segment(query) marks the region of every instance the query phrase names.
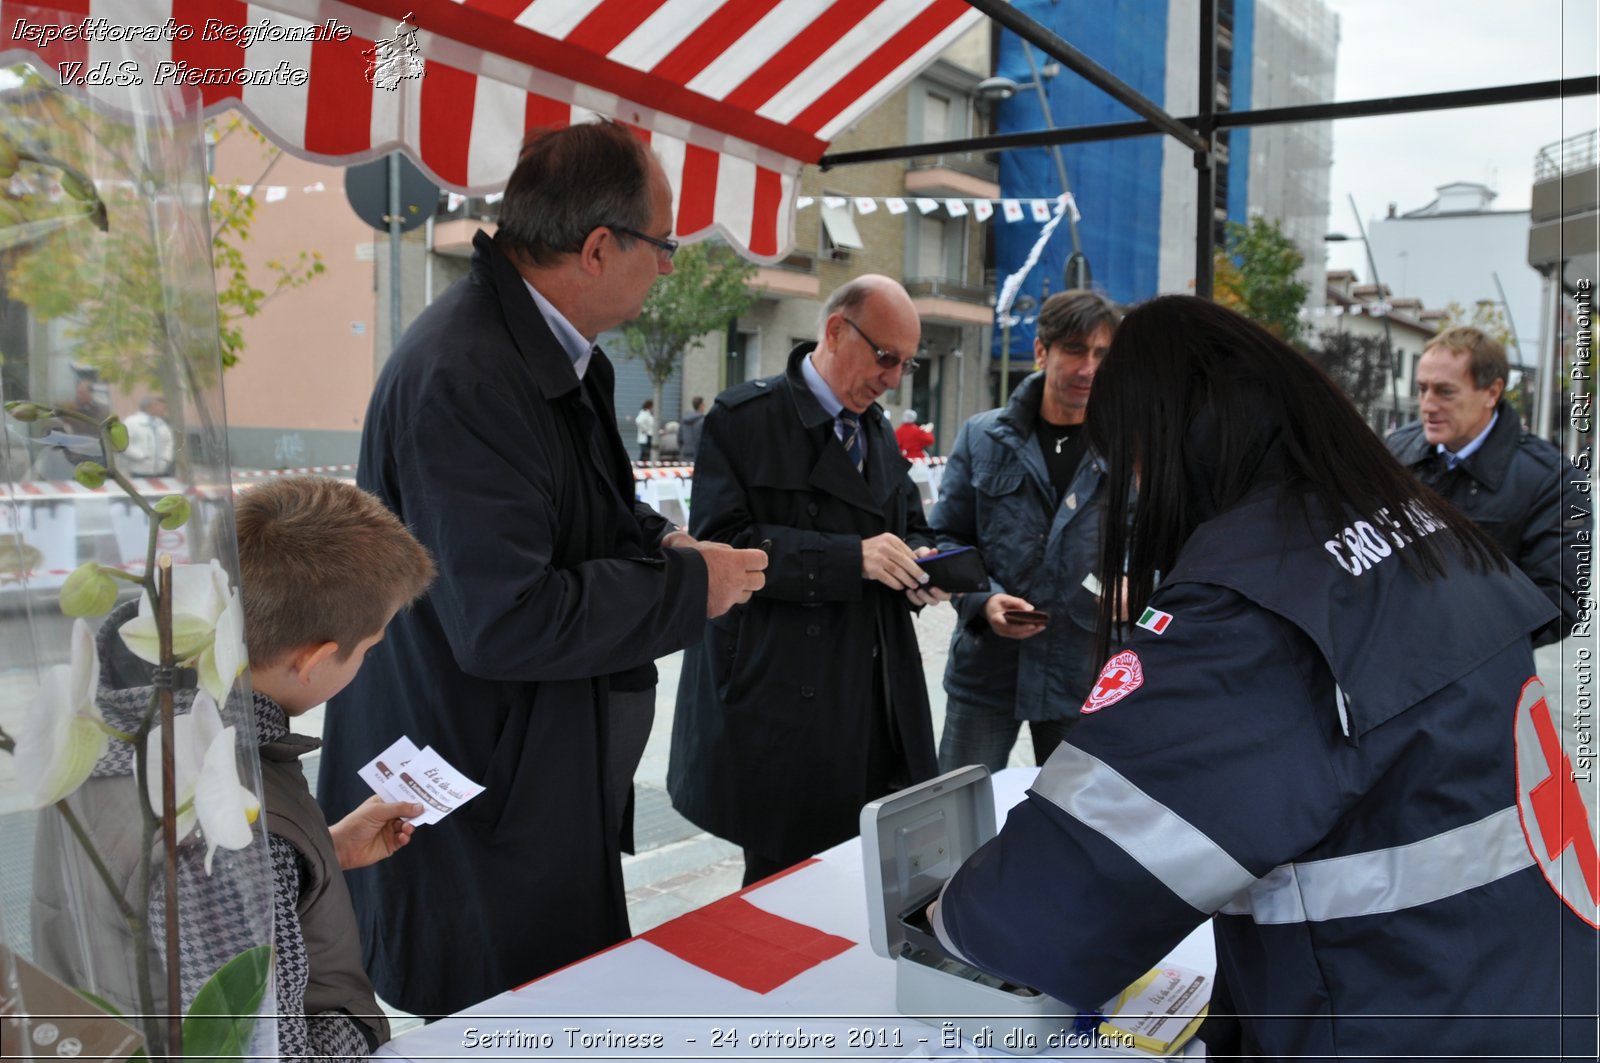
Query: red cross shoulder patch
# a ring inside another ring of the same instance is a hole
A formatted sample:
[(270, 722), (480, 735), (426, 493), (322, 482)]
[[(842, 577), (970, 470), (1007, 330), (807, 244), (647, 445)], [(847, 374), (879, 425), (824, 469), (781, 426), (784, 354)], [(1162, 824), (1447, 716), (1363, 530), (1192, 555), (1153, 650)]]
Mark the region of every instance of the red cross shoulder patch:
[(1136, 653), (1131, 650), (1125, 650), (1115, 655), (1106, 663), (1080, 711), (1080, 715), (1089, 715), (1128, 696), (1144, 683), (1142, 665)]
[(1600, 855), (1597, 851), (1594, 807), (1596, 785), (1592, 777), (1579, 781), (1567, 744), (1546, 700), (1542, 682), (1535, 676), (1524, 685), (1516, 711), (1515, 736), (1519, 815), (1529, 849), (1548, 882), (1570, 909), (1592, 926), (1600, 927)]

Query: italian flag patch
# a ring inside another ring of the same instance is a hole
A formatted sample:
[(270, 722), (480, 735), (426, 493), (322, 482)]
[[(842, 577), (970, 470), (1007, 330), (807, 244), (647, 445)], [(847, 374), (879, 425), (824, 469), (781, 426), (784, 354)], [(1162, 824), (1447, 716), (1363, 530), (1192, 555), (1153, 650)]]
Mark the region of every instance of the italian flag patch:
[(1160, 634), (1164, 632), (1170, 624), (1173, 618), (1171, 614), (1147, 607), (1137, 622), (1137, 626), (1155, 633)]

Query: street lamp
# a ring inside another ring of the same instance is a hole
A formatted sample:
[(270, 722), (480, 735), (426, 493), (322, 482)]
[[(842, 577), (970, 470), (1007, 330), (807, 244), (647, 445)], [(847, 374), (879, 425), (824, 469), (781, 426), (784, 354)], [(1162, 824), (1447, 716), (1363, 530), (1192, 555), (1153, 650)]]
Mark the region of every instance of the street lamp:
[[(1352, 194), (1349, 198), (1359, 235), (1355, 237), (1335, 232), (1324, 234), (1325, 242), (1338, 242), (1357, 240), (1362, 243), (1372, 277), (1380, 302), (1384, 301), (1384, 288), (1381, 282), (1364, 226)], [(1400, 406), (1398, 391), (1398, 374), (1400, 367), (1394, 358), (1391, 327), (1388, 310), (1382, 316), (1384, 332), (1384, 352), (1386, 360), (1390, 362), (1392, 407), (1389, 431), (1398, 427)]]
[[(1020, 84), (1009, 77), (995, 76), (981, 81), (976, 87), (975, 92), (979, 98), (992, 104), (1009, 99), (1025, 88), (1031, 87), (1037, 95), (1046, 129), (1054, 132), (1053, 116), (1043, 82), (1058, 75), (1061, 67), (1056, 63), (1047, 63), (1042, 69), (1036, 64), (1031, 47), (1026, 41), (1021, 41), (1022, 49), (1033, 76), (1029, 82)], [(1066, 263), (1063, 278), (1066, 288), (1088, 288), (1092, 282), (1090, 267), (1086, 256), (1082, 251), (1076, 223), (1069, 208), (1067, 218), (1072, 247), (1072, 251)], [(1063, 194), (1070, 194), (1070, 189), (1060, 145), (1051, 145), (1051, 152)]]

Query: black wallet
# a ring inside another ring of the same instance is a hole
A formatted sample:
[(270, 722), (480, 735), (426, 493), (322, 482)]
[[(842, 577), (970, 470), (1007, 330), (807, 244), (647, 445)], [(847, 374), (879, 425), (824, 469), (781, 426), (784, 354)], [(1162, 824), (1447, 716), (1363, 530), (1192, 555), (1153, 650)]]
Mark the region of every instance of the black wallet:
[(929, 577), (929, 586), (953, 593), (983, 591), (989, 589), (989, 579), (980, 553), (975, 547), (963, 546), (924, 556), (917, 561)]

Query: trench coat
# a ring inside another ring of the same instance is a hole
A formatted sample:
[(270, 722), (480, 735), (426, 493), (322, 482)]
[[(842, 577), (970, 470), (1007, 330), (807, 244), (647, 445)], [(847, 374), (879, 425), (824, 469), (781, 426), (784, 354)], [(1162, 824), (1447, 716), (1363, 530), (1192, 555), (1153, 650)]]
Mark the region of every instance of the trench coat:
[(871, 407), (860, 419), (868, 438), (865, 477), (852, 466), (827, 414), (801, 377), (800, 363), (814, 345), (804, 344), (792, 351), (785, 374), (736, 386), (721, 394), (707, 417), (696, 460), (690, 527), (695, 537), (768, 550), (766, 585), (750, 601), (707, 623), (706, 637), (683, 657), (667, 782), (675, 809), (701, 828), (763, 855), (813, 854), (857, 834), (861, 805), (883, 794), (868, 792), (868, 749), (875, 684), (884, 684), (898, 761), (894, 776), (908, 785), (936, 774), (929, 706), (910, 602), (903, 593), (861, 577), (861, 540), (892, 531), (913, 547), (933, 545), (920, 498), (880, 407)]
[(707, 570), (695, 551), (658, 549), (667, 521), (634, 501), (631, 466), (615, 425), (612, 365), (597, 349), (581, 382), (512, 264), (479, 232), (470, 275), (455, 284), (417, 318), (379, 377), (363, 431), (357, 481), (397, 513), (435, 558), (439, 575), (423, 598), (398, 614), (352, 684), (329, 704), (318, 797), (332, 823), (370, 793), (356, 771), (402, 735), (437, 752), (485, 790), (441, 822), (421, 828), (397, 855), (349, 875), (368, 970), (381, 997), (406, 1010), (430, 1016), (454, 1012), (628, 937), (618, 838), (621, 815), (605, 775), (607, 674), (643, 667), (701, 637), (706, 614)]

